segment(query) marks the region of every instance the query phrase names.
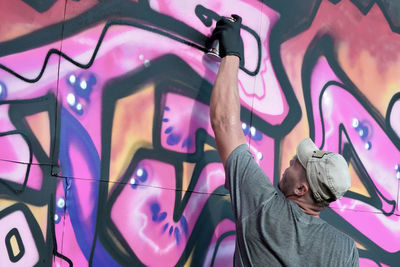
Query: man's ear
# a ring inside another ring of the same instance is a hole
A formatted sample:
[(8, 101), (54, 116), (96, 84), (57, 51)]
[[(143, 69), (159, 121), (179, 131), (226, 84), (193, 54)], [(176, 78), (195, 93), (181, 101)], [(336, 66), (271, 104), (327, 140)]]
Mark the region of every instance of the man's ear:
[(308, 187), (307, 183), (301, 183), (297, 185), (294, 192), (298, 197), (303, 196), (309, 191), (309, 187)]

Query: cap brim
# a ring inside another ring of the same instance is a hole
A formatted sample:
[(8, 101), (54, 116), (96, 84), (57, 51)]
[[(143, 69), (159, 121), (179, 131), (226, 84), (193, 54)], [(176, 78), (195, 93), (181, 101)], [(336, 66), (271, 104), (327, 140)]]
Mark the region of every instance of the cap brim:
[(307, 169), (307, 163), (308, 161), (312, 156), (314, 152), (315, 151), (319, 150), (317, 146), (315, 144), (310, 138), (305, 138), (298, 144), (296, 152), (297, 156), (298, 159), (304, 168)]

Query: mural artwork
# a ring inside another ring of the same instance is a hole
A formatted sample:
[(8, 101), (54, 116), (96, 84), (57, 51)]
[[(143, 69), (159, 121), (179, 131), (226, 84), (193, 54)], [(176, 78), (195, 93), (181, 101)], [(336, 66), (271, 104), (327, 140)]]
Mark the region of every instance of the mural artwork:
[(359, 250), (361, 266), (397, 266), (400, 261), (400, 214), (399, 209), (400, 165), (400, 6), (396, 0), (306, 0), (302, 1), (246, 0), (194, 0), (178, 1), (156, 0), (17, 0), (0, 2), (1, 23), (0, 36), (0, 266), (232, 266), (235, 241), (235, 226), (228, 192), (224, 187), (224, 170), (217, 151), (209, 119), (209, 99), (219, 63), (205, 56), (205, 44), (220, 17), (238, 13), (243, 18), (242, 35), (245, 51), (245, 62), (239, 74), (242, 127), (255, 160), (276, 186), (300, 139), (310, 136), (321, 149), (343, 154), (350, 166), (352, 186), (344, 198), (334, 203), (321, 214), (322, 218), (354, 239)]

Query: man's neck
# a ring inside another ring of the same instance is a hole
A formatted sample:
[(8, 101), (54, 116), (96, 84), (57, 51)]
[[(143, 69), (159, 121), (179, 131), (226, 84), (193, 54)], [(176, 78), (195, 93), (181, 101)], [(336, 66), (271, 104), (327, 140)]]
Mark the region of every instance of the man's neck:
[(292, 197), (288, 197), (287, 199), (296, 203), (305, 214), (315, 217), (319, 218), (320, 211), (322, 211), (319, 208), (315, 207), (315, 205), (308, 203), (302, 199)]

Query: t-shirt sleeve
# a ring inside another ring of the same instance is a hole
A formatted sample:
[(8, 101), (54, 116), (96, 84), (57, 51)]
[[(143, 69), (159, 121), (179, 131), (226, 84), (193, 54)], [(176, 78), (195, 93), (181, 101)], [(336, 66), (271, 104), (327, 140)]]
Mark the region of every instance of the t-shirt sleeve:
[(351, 255), (349, 260), (349, 264), (346, 266), (357, 267), (359, 266), (359, 257), (358, 250), (355, 244), (354, 243)]
[(253, 156), (249, 150), (247, 144), (242, 144), (234, 149), (228, 158), (225, 165), (225, 170), (226, 180), (225, 187), (229, 190), (231, 198), (235, 219), (240, 220), (244, 219), (255, 211), (264, 204), (273, 198), (277, 193), (277, 192), (268, 178), (263, 171), (254, 160)]

